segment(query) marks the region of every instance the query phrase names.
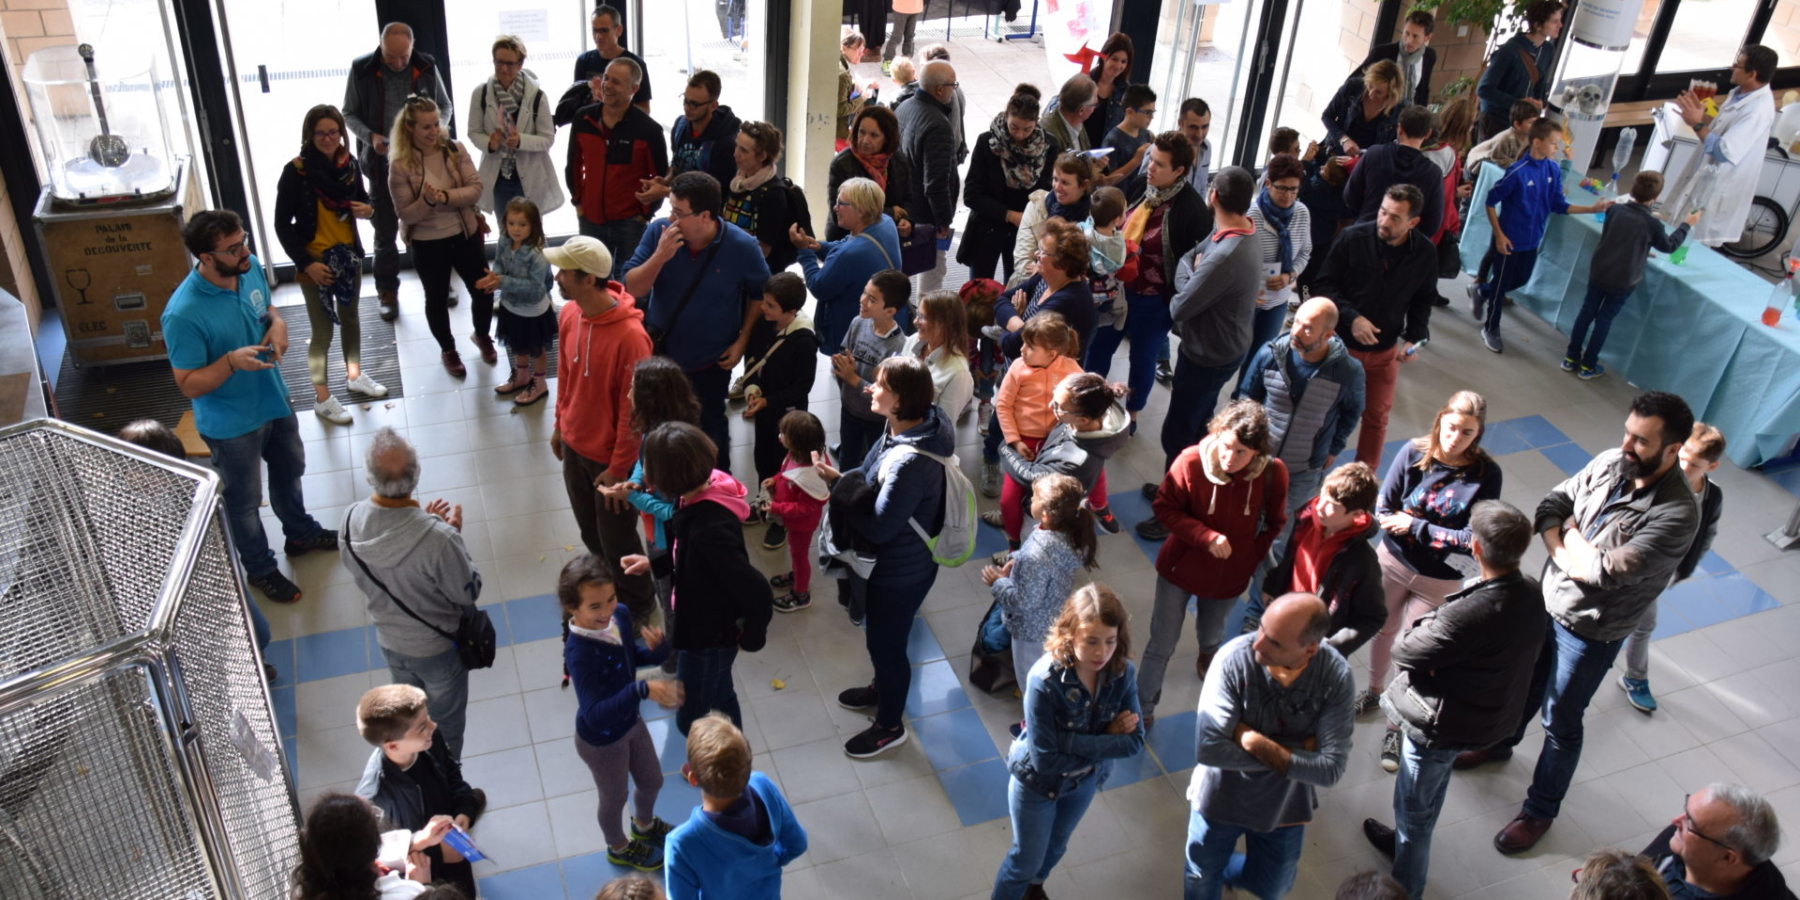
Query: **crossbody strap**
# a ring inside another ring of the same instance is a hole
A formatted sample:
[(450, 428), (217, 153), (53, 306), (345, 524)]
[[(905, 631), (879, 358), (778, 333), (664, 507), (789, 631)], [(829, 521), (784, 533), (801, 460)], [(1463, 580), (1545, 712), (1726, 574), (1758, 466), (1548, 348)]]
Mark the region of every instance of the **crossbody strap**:
[(882, 255), (887, 263), (890, 269), (897, 268), (892, 258), (878, 240), (865, 231), (857, 236), (867, 240), (875, 246)]
[(378, 587), (406, 614), (442, 637), (455, 643), (456, 639), (454, 635), (430, 623), (413, 611), (378, 578), (374, 574), (355, 551), (349, 525), (350, 517), (346, 515), (343, 532), (343, 545), (366, 576)]
[(716, 255), (724, 240), (722, 233), (708, 250), (692, 282), (682, 298), (677, 304), (672, 315), (668, 321), (670, 328), (679, 320), (686, 307), (693, 297), (704, 277), (705, 270)]

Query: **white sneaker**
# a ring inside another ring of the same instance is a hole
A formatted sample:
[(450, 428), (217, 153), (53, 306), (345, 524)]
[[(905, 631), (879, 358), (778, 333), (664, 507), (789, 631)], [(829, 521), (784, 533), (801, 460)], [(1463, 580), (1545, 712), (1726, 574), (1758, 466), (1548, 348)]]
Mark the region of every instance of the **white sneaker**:
[(370, 377), (365, 370), (356, 377), (348, 380), (346, 385), (349, 389), (371, 397), (379, 398), (384, 397), (388, 394), (388, 389)]
[(316, 403), (314, 411), (318, 417), (328, 422), (339, 425), (348, 425), (352, 423), (352, 417), (335, 397), (328, 397), (323, 401)]

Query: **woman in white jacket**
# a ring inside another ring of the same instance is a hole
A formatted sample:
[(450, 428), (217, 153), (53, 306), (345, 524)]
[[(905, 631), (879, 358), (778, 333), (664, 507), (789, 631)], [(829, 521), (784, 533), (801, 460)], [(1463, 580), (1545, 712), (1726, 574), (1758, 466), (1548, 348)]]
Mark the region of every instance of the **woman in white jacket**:
[(495, 74), (476, 88), (468, 105), (468, 135), (473, 146), (482, 152), (479, 175), (483, 190), (477, 206), (490, 214), (503, 209), (512, 198), (522, 196), (534, 201), (543, 216), (564, 204), (565, 196), (549, 151), (555, 140), (554, 103), (543, 93), (533, 76), (522, 68), (527, 54), (523, 43), (517, 36), (505, 35), (496, 39), (491, 49)]

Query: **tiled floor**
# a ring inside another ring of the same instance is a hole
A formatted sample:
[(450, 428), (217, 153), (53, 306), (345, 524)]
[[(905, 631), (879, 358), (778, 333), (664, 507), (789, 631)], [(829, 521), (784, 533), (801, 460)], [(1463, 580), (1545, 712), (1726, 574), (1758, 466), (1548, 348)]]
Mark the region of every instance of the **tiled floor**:
[[(593, 786), (572, 748), (573, 696), (561, 690), (556, 611), (547, 591), (579, 540), (547, 441), (551, 405), (516, 412), (490, 393), (504, 372), (475, 363), (465, 384), (442, 375), (410, 280), (398, 331), (408, 397), (355, 409), (356, 423), (340, 429), (306, 415), (308, 506), (328, 524), (365, 491), (359, 464), (371, 430), (383, 423), (401, 429), (424, 456), (421, 495), (464, 504), (467, 541), (486, 580), (485, 597), (504, 644), (494, 667), (473, 676), (465, 768), (494, 805), (475, 835), (497, 862), (480, 866), (484, 897), (587, 898), (612, 873), (600, 851)], [(1780, 554), (1761, 539), (1788, 514), (1794, 495), (1728, 463), (1717, 476), (1727, 491), (1726, 519), (1700, 577), (1671, 591), (1663, 603), (1651, 673), (1664, 710), (1650, 717), (1629, 709), (1616, 689), (1603, 689), (1589, 715), (1589, 743), (1566, 814), (1540, 849), (1516, 859), (1497, 855), (1488, 840), (1521, 800), (1536, 750), (1535, 740), (1508, 766), (1456, 778), (1439, 828), (1431, 896), (1519, 898), (1557, 893), (1569, 858), (1606, 844), (1637, 848), (1680, 808), (1680, 795), (1715, 779), (1737, 780), (1769, 793), (1789, 822), (1800, 822), (1800, 670), (1788, 650), (1799, 638), (1800, 558)], [(971, 565), (941, 571), (913, 634), (914, 686), (906, 709), (915, 739), (885, 758), (861, 763), (842, 756), (841, 743), (867, 720), (834, 704), (834, 693), (869, 677), (861, 634), (829, 600), (829, 584), (814, 609), (776, 618), (766, 650), (741, 656), (737, 676), (757, 765), (783, 786), (812, 837), (812, 849), (788, 871), (788, 897), (982, 897), (1008, 842), (1002, 753), (1019, 701), (967, 686), (968, 645), (989, 598)], [(1450, 391), (1468, 386), (1485, 392), (1495, 419), (1485, 441), (1506, 472), (1505, 499), (1529, 510), (1552, 484), (1615, 441), (1632, 388), (1613, 379), (1583, 384), (1555, 370), (1552, 331), (1526, 313), (1510, 318), (1507, 356), (1482, 351), (1464, 314), (1441, 310), (1429, 353), (1404, 371), (1390, 434), (1417, 434)], [(269, 654), (283, 673), (274, 694), (302, 799), (353, 785), (368, 755), (350, 720), (356, 697), (385, 678), (357, 591), (334, 557), (292, 561), (307, 598), (295, 607), (267, 607), (278, 637)], [(1052, 896), (1170, 896), (1178, 889), (1193, 713), (1163, 717), (1145, 754), (1117, 768), (1048, 887)], [(1364, 815), (1390, 816), (1392, 780), (1376, 766), (1379, 723), (1358, 725), (1355, 759), (1340, 785), (1323, 793), (1294, 897), (1323, 898), (1343, 875), (1378, 862), (1357, 831)], [(1159, 475), (1161, 454), (1154, 441), (1166, 395), (1159, 387), (1141, 422), (1147, 433), (1109, 463), (1116, 511), (1129, 525), (1149, 512), (1132, 486)], [(1128, 534), (1103, 540), (1097, 577), (1121, 591), (1139, 624), (1148, 620), (1155, 547)], [(666, 770), (677, 770), (684, 750), (665, 712), (645, 709)], [(1191, 708), (1199, 686), (1188, 668), (1171, 666), (1165, 709)], [(669, 778), (657, 805), (664, 818), (682, 818), (697, 799), (679, 778)], [(972, 474), (979, 442), (972, 420), (959, 429), (960, 454)], [(822, 378), (813, 409), (834, 429), (838, 403)], [(734, 421), (734, 460), (749, 473), (748, 429)], [(752, 558), (771, 574), (787, 559), (753, 543)], [(1795, 874), (1800, 844), (1777, 856)], [(982, 551), (998, 548), (998, 535), (985, 531)]]

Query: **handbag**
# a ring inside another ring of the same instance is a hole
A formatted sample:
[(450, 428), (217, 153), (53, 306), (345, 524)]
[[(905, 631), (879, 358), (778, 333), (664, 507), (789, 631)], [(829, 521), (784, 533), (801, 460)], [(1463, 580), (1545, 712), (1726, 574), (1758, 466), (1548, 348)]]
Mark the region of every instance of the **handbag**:
[(379, 579), (372, 572), (354, 549), (347, 516), (343, 534), (343, 544), (368, 579), (383, 591), (406, 614), (442, 637), (453, 642), (460, 660), (467, 669), (484, 669), (493, 666), (497, 651), (497, 638), (495, 629), (488, 612), (475, 606), (464, 607), (461, 611), (456, 633), (452, 634), (428, 622), (413, 611)]
[(901, 250), (900, 271), (908, 275), (915, 275), (931, 271), (937, 267), (937, 229), (934, 225), (914, 223), (911, 234), (900, 241)]
[[(722, 238), (714, 241), (701, 261), (693, 279), (683, 296), (677, 303), (668, 322), (673, 323), (679, 320), (698, 288), (705, 275), (705, 271), (724, 242)], [(667, 332), (665, 328), (649, 324), (646, 319), (645, 329), (652, 342), (654, 355), (667, 357)]]

